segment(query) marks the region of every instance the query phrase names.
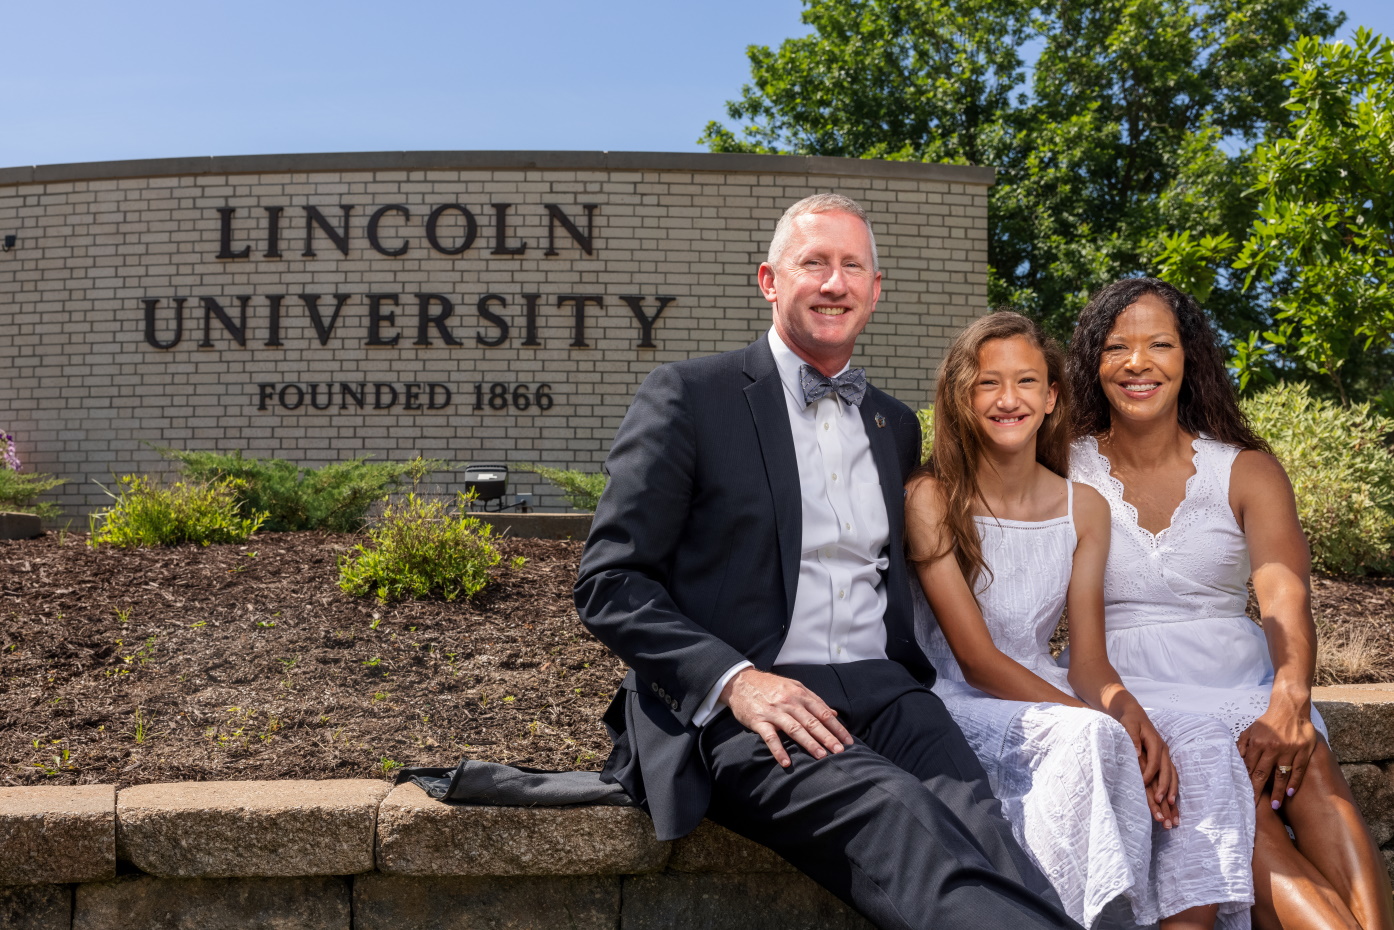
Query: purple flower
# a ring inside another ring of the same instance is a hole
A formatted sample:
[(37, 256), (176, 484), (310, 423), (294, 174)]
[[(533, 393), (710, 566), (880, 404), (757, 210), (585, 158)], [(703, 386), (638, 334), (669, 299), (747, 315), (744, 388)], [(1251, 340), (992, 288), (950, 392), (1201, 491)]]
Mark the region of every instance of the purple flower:
[(0, 442), (3, 446), (3, 460), (5, 467), (17, 472), (20, 468), (21, 464), (14, 441), (14, 437), (9, 434), (0, 433)]

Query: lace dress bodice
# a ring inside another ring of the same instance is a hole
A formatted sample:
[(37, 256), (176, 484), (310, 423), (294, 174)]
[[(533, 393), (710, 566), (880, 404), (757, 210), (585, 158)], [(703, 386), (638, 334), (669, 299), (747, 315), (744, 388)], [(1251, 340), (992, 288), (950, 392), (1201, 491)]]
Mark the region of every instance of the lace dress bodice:
[[(1073, 483), (1067, 493), (1067, 514), (1044, 522), (1023, 522), (978, 515), (975, 520), (987, 566), (974, 586), (983, 617), (997, 649), (1068, 692), (1067, 673), (1053, 658), (1048, 645), (1064, 609), (1076, 540), (1073, 518)], [(924, 618), (922, 644), (944, 683), (964, 683), (964, 675), (940, 629), (930, 616)]]
[[(1274, 671), (1263, 629), (1246, 617), (1247, 585), (1251, 570), (1247, 541), (1229, 503), (1231, 471), (1241, 449), (1201, 434), (1192, 442), (1194, 474), (1187, 480), (1186, 493), (1167, 528), (1154, 535), (1139, 525), (1136, 509), (1123, 498), (1124, 487), (1092, 436), (1075, 441), (1071, 451), (1071, 479), (1094, 487), (1110, 505), (1111, 541), (1105, 576), (1105, 622), (1108, 657), (1130, 691), (1146, 706), (1209, 716), (1224, 721), (1235, 739), (1267, 709)], [(1324, 722), (1313, 709), (1313, 723), (1325, 734)]]
[(1198, 617), (1244, 617), (1250, 568), (1247, 545), (1229, 504), (1229, 474), (1240, 449), (1202, 436), (1193, 442), (1195, 473), (1187, 480), (1185, 496), (1175, 511), (1169, 526), (1154, 535), (1139, 524), (1136, 509), (1123, 498), (1124, 485), (1112, 475), (1109, 460), (1102, 455), (1093, 436), (1077, 442), (1072, 460), (1072, 478), (1096, 488), (1108, 501), (1113, 517), (1109, 556), (1105, 580), (1106, 628), (1111, 631), (1160, 623), (1195, 621)]

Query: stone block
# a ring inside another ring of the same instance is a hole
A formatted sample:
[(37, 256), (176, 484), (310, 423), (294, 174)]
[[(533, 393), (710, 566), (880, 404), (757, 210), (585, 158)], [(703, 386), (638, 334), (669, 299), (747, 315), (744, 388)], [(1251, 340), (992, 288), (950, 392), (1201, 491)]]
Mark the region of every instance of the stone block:
[(1375, 762), (1394, 758), (1394, 683), (1318, 687), (1313, 689), (1313, 701), (1328, 726), (1331, 746), (1342, 763)]
[(34, 514), (10, 512), (0, 512), (0, 540), (10, 540), (34, 538), (43, 535), (42, 519)]
[(109, 882), (78, 885), (76, 893), (71, 930), (247, 930), (254, 927), (269, 930), (351, 930), (350, 879), (343, 877), (204, 879), (170, 879), (134, 875)]
[(250, 877), (348, 875), (373, 869), (373, 842), (377, 808), (391, 787), (383, 781), (365, 779), (289, 781), (201, 782), (144, 785), (122, 790), (117, 798), (118, 856), (148, 874), (165, 877)]
[(404, 784), (394, 789), (379, 808), (377, 832), (377, 868), (386, 874), (429, 875), (581, 875), (649, 872), (665, 867), (670, 844), (657, 841), (650, 818), (635, 807), (520, 808), (448, 804), (432, 799), (416, 785)]
[(1394, 769), (1366, 763), (1341, 764), (1342, 772), (1350, 786), (1358, 807), (1377, 845), (1382, 846), (1394, 838)]
[(775, 876), (768, 874), (741, 875), (667, 872), (624, 879), (621, 930), (769, 930), (770, 926), (785, 930), (868, 930), (872, 925), (823, 888), (801, 874)]
[(115, 787), (107, 785), (54, 787), (45, 786), (0, 788), (0, 884), (59, 883), (97, 881), (114, 877), (116, 873), (115, 822)]
[(745, 838), (724, 827), (705, 819), (693, 833), (674, 842), (667, 868), (674, 871), (692, 872), (745, 873), (768, 872), (796, 872), (795, 868), (780, 856), (766, 847)]
[(522, 878), (456, 878), (401, 876), (373, 873), (355, 878), (353, 892), (354, 930), (547, 930), (613, 930), (619, 924), (621, 880), (617, 877)]
[(0, 926), (9, 930), (71, 930), (73, 889), (67, 885), (20, 885), (0, 887)]

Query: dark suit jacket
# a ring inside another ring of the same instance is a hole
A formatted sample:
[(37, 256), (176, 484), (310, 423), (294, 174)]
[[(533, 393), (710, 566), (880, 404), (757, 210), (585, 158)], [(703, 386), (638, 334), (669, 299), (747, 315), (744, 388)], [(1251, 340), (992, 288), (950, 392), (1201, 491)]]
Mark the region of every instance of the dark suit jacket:
[[(579, 571), (574, 597), (583, 623), (632, 668), (604, 717), (615, 744), (603, 777), (619, 782), (652, 816), (659, 839), (677, 838), (693, 830), (706, 812), (711, 790), (691, 719), (710, 689), (729, 668), (746, 658), (763, 671), (772, 667), (787, 633), (797, 584), (802, 538), (800, 485), (783, 387), (766, 337), (742, 350), (661, 366), (645, 379), (619, 429), (606, 464), (611, 479), (599, 503)], [(916, 642), (902, 541), (904, 481), (918, 461), (920, 429), (912, 410), (871, 386), (860, 408), (879, 474), (890, 526), (886, 617), (888, 656), (928, 683), (935, 673)]]

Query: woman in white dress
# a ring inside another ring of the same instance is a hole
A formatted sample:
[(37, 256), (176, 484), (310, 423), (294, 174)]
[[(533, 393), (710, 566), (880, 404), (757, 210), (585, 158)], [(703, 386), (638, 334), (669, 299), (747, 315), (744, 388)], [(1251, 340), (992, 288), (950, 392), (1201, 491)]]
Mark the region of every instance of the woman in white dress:
[[(940, 673), (935, 688), (977, 752), (1018, 838), (1051, 880), (1069, 914), (1088, 928), (1105, 920), (1180, 927), (1247, 927), (1252, 894), (1249, 861), (1254, 822), (1243, 769), (1222, 726), (1201, 717), (1146, 713), (1110, 667), (1104, 648), (1102, 577), (1109, 544), (1109, 507), (1096, 491), (1066, 481), (1068, 425), (1060, 392), (1064, 379), (1064, 356), (1029, 320), (1015, 313), (996, 313), (971, 325), (954, 341), (939, 374), (932, 462), (907, 488), (907, 541), (931, 608), (918, 616), (921, 640)], [(1068, 672), (1053, 661), (1048, 642), (1068, 601), (1075, 663)]]
[[(1309, 596), (1309, 555), (1290, 484), (1281, 466), (1239, 411), (1212, 329), (1194, 298), (1159, 280), (1143, 278), (1118, 281), (1098, 293), (1082, 313), (1070, 349), (1070, 377), (1074, 395), (1071, 476), (1101, 493), (1111, 509), (1112, 541), (1104, 579), (1106, 650), (1126, 686), (1152, 714), (1163, 708), (1221, 721), (1235, 738), (1257, 808), (1254, 925), (1261, 928), (1394, 928), (1390, 886), (1381, 856), (1360, 817), (1310, 701), (1316, 643)], [(1245, 618), (1246, 583), (1251, 577), (1262, 617), (1262, 629)]]

